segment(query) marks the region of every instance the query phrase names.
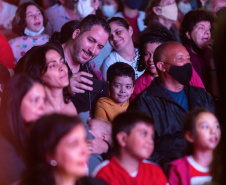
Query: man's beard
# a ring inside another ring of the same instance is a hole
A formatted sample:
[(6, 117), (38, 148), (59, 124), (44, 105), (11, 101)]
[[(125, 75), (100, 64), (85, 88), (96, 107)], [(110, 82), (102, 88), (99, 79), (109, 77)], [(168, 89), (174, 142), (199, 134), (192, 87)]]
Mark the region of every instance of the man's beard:
[[(95, 57), (92, 57), (86, 61), (80, 59), (79, 54), (80, 53), (85, 52), (83, 51), (82, 51), (81, 47), (76, 44), (73, 44), (73, 56), (72, 54), (73, 58), (73, 59), (76, 63), (81, 64), (85, 64), (93, 59)], [(74, 42), (76, 42), (75, 40)]]

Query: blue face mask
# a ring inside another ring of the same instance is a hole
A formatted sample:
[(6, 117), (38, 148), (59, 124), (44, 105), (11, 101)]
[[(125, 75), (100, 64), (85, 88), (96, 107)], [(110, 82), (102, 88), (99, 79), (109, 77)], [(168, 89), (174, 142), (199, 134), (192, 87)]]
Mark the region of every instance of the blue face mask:
[(132, 9), (139, 9), (141, 7), (142, 3), (142, 1), (140, 0), (124, 0), (124, 3)]
[(107, 18), (113, 17), (113, 16), (116, 12), (115, 7), (114, 9), (114, 5), (103, 5), (102, 8), (102, 10), (104, 14)]

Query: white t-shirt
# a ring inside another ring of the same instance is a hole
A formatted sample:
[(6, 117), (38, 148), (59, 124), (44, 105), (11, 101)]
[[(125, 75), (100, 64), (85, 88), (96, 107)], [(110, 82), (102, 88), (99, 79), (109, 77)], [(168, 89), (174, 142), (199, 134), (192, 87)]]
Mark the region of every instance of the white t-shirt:
[[(137, 62), (139, 55), (137, 54), (136, 55), (136, 56), (133, 61), (128, 61), (126, 60), (122, 57), (115, 51), (114, 51), (112, 52), (111, 52), (109, 56), (105, 59), (101, 67), (102, 75), (105, 80), (107, 80), (107, 71), (109, 67), (113, 64), (117, 62), (123, 62), (128, 64), (134, 69), (135, 73), (135, 79), (136, 79), (143, 74), (145, 70), (141, 71), (138, 71), (137, 68)], [(136, 53), (139, 53), (138, 52), (138, 49), (136, 49)]]

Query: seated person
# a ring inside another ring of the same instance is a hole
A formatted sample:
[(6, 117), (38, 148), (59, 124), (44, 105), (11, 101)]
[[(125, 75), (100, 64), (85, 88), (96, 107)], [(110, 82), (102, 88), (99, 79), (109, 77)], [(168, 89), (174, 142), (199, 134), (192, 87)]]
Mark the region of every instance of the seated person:
[(184, 135), (188, 143), (185, 151), (186, 155), (185, 157), (176, 160), (170, 163), (168, 167), (168, 178), (170, 185), (184, 185), (205, 184), (211, 181), (212, 178), (210, 170), (210, 166), (215, 156), (213, 154), (220, 140), (221, 136), (221, 131), (219, 122), (215, 115), (210, 111), (206, 109), (202, 108), (198, 108), (188, 113), (185, 118), (184, 123)]
[(9, 3), (2, 0), (0, 0), (0, 33), (2, 33), (7, 39), (14, 38), (12, 37), (16, 36), (12, 31), (12, 21), (15, 15), (17, 8), (15, 5)]
[(89, 132), (94, 138), (98, 138), (102, 139), (108, 143), (109, 146), (112, 142), (111, 135), (112, 131), (112, 127), (110, 122), (100, 119), (92, 119), (88, 122), (89, 128)]
[(94, 170), (92, 174), (93, 176), (104, 179), (109, 185), (133, 184), (140, 185), (145, 185), (150, 184), (161, 185), (166, 184), (167, 180), (162, 170), (158, 166), (151, 162), (146, 161), (152, 153), (154, 149), (154, 120), (146, 114), (139, 112), (132, 112), (120, 113), (113, 121), (112, 136), (113, 143), (115, 147), (116, 151), (116, 155), (111, 157), (111, 159), (105, 161), (98, 166)]
[(125, 63), (121, 62), (116, 62), (116, 63), (110, 66), (107, 72), (107, 79), (110, 83), (109, 88), (110, 96), (108, 97), (103, 97), (99, 98), (96, 104), (94, 113), (94, 117), (97, 118), (103, 119), (112, 122), (115, 117), (116, 116), (120, 113), (126, 111), (129, 105), (129, 99), (131, 95), (133, 92), (135, 80), (135, 73), (132, 67), (129, 65)]
[(46, 20), (42, 9), (36, 4), (32, 2), (27, 2), (22, 4), (17, 8), (16, 14), (12, 22), (12, 30), (19, 36), (15, 38), (8, 41), (12, 49), (16, 62), (17, 63), (21, 57), (25, 55), (25, 53), (29, 50), (34, 46), (36, 46), (44, 44), (49, 41), (49, 36), (45, 34), (45, 30)]
[(197, 107), (203, 107), (214, 111), (214, 105), (212, 97), (202, 88), (196, 87), (189, 84), (192, 74), (192, 68), (188, 51), (181, 44), (174, 42), (168, 42), (157, 47), (154, 53), (154, 62), (159, 76), (154, 79), (149, 87), (139, 94), (131, 103), (128, 110), (138, 110), (152, 116), (156, 124), (155, 151), (149, 160), (156, 162), (164, 169), (168, 163), (176, 159), (183, 157), (183, 151), (186, 145), (185, 139), (183, 133), (183, 120), (187, 111), (191, 110)]
[(215, 96), (219, 96), (217, 93), (216, 71), (215, 63), (211, 56), (212, 49), (211, 48), (212, 43), (211, 34), (214, 21), (214, 17), (212, 13), (208, 11), (201, 9), (197, 9), (189, 12), (185, 15), (183, 20), (181, 24), (180, 32), (180, 36), (182, 43), (185, 47), (189, 53), (191, 60), (192, 65), (200, 77), (205, 87), (208, 92)]
[(56, 31), (60, 31), (62, 26), (66, 23), (72, 20), (80, 20), (80, 17), (76, 9), (74, 9), (75, 1), (65, 0), (58, 0), (58, 1), (56, 4), (49, 8), (45, 11), (45, 15), (48, 21), (46, 28), (47, 33), (50, 35), (51, 35)]
[(138, 52), (139, 52), (137, 48), (136, 49), (132, 38), (133, 32), (134, 34), (133, 29), (129, 22), (125, 19), (120, 17), (114, 17), (107, 21), (110, 27), (111, 31), (109, 37), (109, 42), (113, 49), (111, 53), (109, 55), (103, 62), (101, 66), (102, 75), (105, 80), (106, 80), (108, 68), (113, 64), (117, 62), (123, 62), (129, 64), (134, 69), (135, 73), (135, 77), (136, 79), (143, 74), (144, 70), (142, 68), (140, 71), (138, 64), (138, 56), (139, 56)]
[(121, 17), (125, 19), (129, 22), (133, 29), (133, 39), (135, 42), (138, 41), (138, 37), (139, 33), (143, 31), (146, 27), (144, 24), (145, 14), (145, 12), (137, 10), (141, 7), (142, 1), (138, 0), (124, 0), (122, 1), (121, 1), (123, 9), (123, 11), (119, 12), (114, 15), (114, 17)]
[[(163, 27), (159, 28), (156, 28), (151, 30), (147, 32), (140, 37), (139, 48), (139, 54), (138, 65), (142, 67), (146, 67), (146, 69), (144, 73), (137, 79), (136, 78), (135, 87), (133, 93), (131, 96), (130, 101), (131, 102), (135, 97), (149, 86), (154, 78), (158, 76), (157, 70), (154, 64), (153, 57), (154, 52), (157, 47), (162, 44), (171, 41), (175, 41), (175, 40), (171, 32), (167, 29)], [(198, 87), (205, 88), (199, 76), (192, 66), (192, 76), (190, 81), (190, 85), (196, 86)]]

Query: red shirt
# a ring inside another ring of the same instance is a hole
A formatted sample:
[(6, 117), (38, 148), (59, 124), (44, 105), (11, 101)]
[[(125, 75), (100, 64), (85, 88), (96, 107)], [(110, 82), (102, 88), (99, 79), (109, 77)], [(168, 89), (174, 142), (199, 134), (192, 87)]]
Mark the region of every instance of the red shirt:
[(149, 161), (145, 160), (141, 161), (137, 172), (138, 173), (133, 176), (130, 175), (120, 164), (114, 156), (109, 160), (107, 160), (102, 163), (93, 171), (93, 175), (96, 177), (104, 179), (109, 185), (152, 185), (150, 184), (157, 185), (166, 185), (167, 181), (166, 177), (163, 172), (162, 169), (155, 164)]
[(0, 44), (1, 42), (0, 47), (0, 63), (4, 65), (7, 68), (14, 69), (16, 65), (15, 63), (15, 59), (11, 48), (6, 38), (1, 34), (0, 35)]
[(125, 12), (122, 12), (122, 14), (127, 21), (129, 22), (133, 29), (133, 40), (136, 41), (138, 40), (139, 29), (137, 24), (137, 20), (139, 16), (139, 11), (136, 16), (132, 18), (128, 17), (123, 13)]

